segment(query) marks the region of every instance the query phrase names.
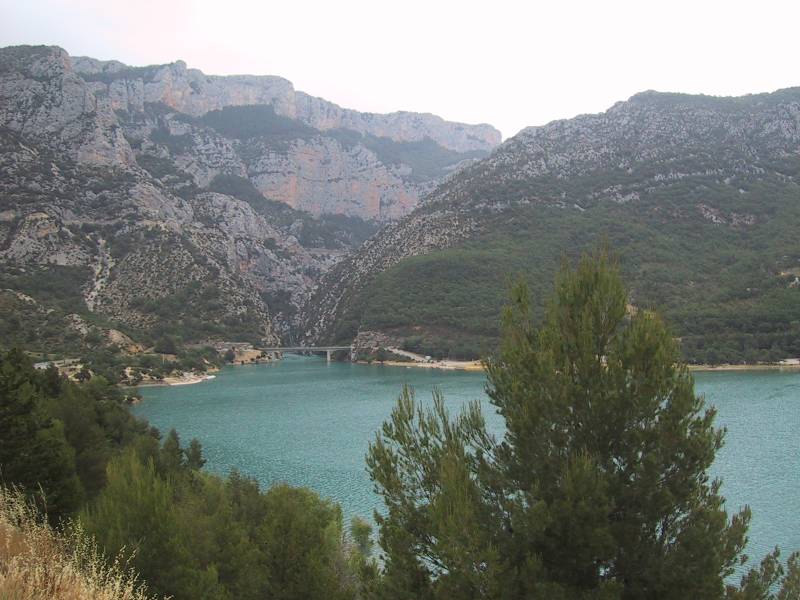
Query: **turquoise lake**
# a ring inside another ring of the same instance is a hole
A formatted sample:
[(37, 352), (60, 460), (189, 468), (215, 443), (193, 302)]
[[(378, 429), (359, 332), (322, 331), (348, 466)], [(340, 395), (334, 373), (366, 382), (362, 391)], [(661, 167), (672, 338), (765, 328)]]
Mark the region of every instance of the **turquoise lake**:
[[(197, 385), (141, 388), (144, 401), (133, 408), (134, 414), (145, 418), (164, 432), (174, 427), (186, 444), (193, 436), (201, 440), (210, 470), (224, 475), (234, 468), (257, 479), (264, 487), (276, 481), (307, 486), (340, 503), (346, 515), (370, 516), (381, 504), (365, 471), (364, 458), (369, 441), (389, 414), (404, 383), (414, 386), (419, 401), (429, 404), (434, 385), (442, 389), (451, 412), (457, 412), (466, 401), (478, 399), (486, 403), (489, 425), (499, 433), (503, 427), (483, 394), (484, 374), (476, 373), (338, 363), (328, 364), (322, 359), (288, 355), (283, 361), (271, 364), (230, 367), (221, 371), (215, 379)], [(790, 550), (800, 549), (800, 529), (797, 525), (800, 501), (800, 372), (713, 372), (695, 374), (696, 388), (718, 411), (716, 425), (728, 427), (725, 446), (717, 455), (712, 474), (722, 479), (729, 514), (748, 503), (753, 511), (747, 553), (757, 559), (779, 544), (785, 557)]]

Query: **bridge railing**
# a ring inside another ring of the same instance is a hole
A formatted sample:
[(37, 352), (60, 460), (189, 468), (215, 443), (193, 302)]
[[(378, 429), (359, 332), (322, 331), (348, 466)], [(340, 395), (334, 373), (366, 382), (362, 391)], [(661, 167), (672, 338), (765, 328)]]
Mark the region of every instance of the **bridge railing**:
[(262, 352), (325, 352), (326, 356), (327, 362), (331, 362), (331, 356), (332, 352), (346, 350), (350, 352), (351, 361), (353, 358), (355, 347), (353, 346), (290, 346), (288, 347), (268, 347), (262, 348), (258, 347), (254, 347), (254, 349)]

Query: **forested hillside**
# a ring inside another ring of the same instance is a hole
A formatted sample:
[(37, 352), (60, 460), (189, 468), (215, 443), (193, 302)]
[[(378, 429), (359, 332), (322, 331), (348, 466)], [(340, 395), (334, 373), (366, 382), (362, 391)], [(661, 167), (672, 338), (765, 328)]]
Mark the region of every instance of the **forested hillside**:
[(527, 129), (501, 146), (491, 157), (461, 172), (432, 193), (427, 204), (367, 242), (358, 253), (328, 274), (306, 310), (306, 326), (311, 338), (348, 342), (362, 332), (378, 331), (411, 350), (452, 357), (476, 357), (494, 348), (498, 335), (497, 315), (510, 281), (521, 276), (531, 284), (539, 311), (561, 257), (574, 257), (604, 238), (620, 254), (622, 269), (632, 288), (632, 310), (653, 308), (663, 312), (687, 359), (700, 363), (773, 361), (800, 354), (800, 258), (796, 241), (800, 212), (800, 88), (734, 99), (644, 92), (601, 113)]

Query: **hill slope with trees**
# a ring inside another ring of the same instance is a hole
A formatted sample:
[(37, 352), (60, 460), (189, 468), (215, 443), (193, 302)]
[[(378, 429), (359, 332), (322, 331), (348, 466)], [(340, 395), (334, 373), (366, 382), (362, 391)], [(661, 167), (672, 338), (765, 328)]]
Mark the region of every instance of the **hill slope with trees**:
[(800, 87), (768, 94), (728, 98), (645, 92), (600, 113), (526, 129), (502, 145), (488, 158), (459, 173), (436, 189), (425, 204), (401, 221), (386, 228), (326, 275), (305, 311), (305, 329), (310, 339), (346, 342), (364, 333), (379, 332), (398, 346), (435, 355), (472, 358), (494, 347), (500, 334), (496, 315), (507, 290), (509, 273), (524, 276), (533, 290), (534, 304), (540, 311), (561, 256), (574, 257), (604, 238), (620, 253), (622, 270), (632, 289), (632, 310), (654, 308), (663, 313), (674, 335), (681, 338), (683, 355), (693, 363), (752, 362), (800, 355), (800, 259), (796, 242), (800, 211)]

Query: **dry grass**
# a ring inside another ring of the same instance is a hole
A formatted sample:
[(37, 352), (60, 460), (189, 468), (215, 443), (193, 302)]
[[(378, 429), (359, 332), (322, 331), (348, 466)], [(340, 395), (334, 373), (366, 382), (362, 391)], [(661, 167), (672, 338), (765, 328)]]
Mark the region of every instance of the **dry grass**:
[(117, 560), (110, 567), (91, 540), (77, 524), (58, 532), (41, 520), (36, 511), (20, 493), (0, 488), (0, 600), (151, 600), (131, 569), (127, 569)]

